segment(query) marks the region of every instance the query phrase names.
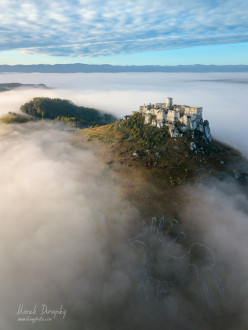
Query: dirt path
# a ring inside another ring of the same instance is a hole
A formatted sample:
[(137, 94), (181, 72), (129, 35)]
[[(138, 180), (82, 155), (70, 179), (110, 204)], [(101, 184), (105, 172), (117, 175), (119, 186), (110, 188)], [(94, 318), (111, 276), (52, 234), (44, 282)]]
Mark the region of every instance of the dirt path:
[(128, 138), (124, 140), (121, 141), (127, 141), (131, 139), (131, 137), (130, 133), (128, 133), (125, 129), (124, 130), (121, 126), (122, 121), (120, 121), (120, 123), (118, 125), (119, 128), (128, 135)]

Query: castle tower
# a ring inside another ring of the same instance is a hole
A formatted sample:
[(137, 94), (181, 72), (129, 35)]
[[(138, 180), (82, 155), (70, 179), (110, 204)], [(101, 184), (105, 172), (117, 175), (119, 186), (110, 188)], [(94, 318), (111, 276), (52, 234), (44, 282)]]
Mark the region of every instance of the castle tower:
[(166, 108), (172, 109), (173, 99), (171, 97), (167, 97), (166, 102)]

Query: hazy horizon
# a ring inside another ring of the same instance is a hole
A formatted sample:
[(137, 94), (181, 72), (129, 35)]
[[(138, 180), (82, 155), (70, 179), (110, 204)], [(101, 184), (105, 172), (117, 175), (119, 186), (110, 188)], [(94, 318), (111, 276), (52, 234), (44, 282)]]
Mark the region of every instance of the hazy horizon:
[(8, 83), (15, 82), (27, 84), (44, 84), (53, 89), (41, 89), (17, 90), (6, 92), (0, 94), (0, 113), (6, 113), (5, 107), (17, 112), (20, 106), (35, 96), (43, 96), (65, 98), (72, 100), (77, 105), (93, 107), (113, 114), (120, 117), (138, 109), (141, 104), (163, 102), (167, 96), (173, 97), (174, 104), (185, 104), (197, 106), (203, 106), (203, 118), (210, 121), (210, 128), (214, 137), (242, 151), (244, 155), (248, 155), (247, 143), (248, 135), (246, 128), (246, 122), (248, 115), (246, 104), (246, 93), (248, 81), (248, 73), (129, 73), (85, 73), (65, 74), (17, 73), (1, 73), (0, 78), (0, 83)]
[(217, 64), (212, 63), (206, 64), (193, 63), (189, 64), (176, 64), (172, 65), (166, 64), (156, 64), (140, 63), (136, 64), (132, 63), (127, 64), (123, 63), (118, 64), (105, 62), (99, 63), (88, 63), (81, 62), (49, 63), (30, 63), (0, 64), (0, 74), (9, 72), (12, 73), (34, 73), (38, 72), (43, 73), (107, 73), (134, 72), (147, 72), (190, 73), (208, 73), (221, 72), (225, 73), (232, 72), (248, 72), (248, 65), (240, 63), (232, 64), (227, 63), (225, 64)]

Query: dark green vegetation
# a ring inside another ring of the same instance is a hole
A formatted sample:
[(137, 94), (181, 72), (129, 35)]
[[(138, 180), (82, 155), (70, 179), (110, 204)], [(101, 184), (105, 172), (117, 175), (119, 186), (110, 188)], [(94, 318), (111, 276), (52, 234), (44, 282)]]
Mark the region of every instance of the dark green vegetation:
[(116, 118), (109, 114), (103, 113), (95, 109), (77, 106), (68, 100), (55, 98), (54, 99), (42, 97), (38, 97), (20, 107), (21, 110), (26, 113), (39, 119), (61, 120), (67, 123), (71, 126), (76, 126), (78, 127), (94, 125), (104, 125), (112, 122), (116, 120)]
[(49, 88), (45, 85), (43, 84), (34, 85), (36, 84), (29, 84), (13, 83), (1, 83), (0, 86), (0, 92), (11, 91), (9, 90), (20, 88), (22, 87), (27, 88), (47, 88), (45, 89)]
[(169, 139), (168, 127), (163, 127), (160, 129), (147, 125), (144, 124), (144, 119), (140, 113), (136, 113), (127, 120), (122, 123), (122, 127), (132, 135), (132, 140), (139, 143), (144, 146), (147, 147), (151, 147), (155, 145), (160, 145), (164, 143), (165, 139)]

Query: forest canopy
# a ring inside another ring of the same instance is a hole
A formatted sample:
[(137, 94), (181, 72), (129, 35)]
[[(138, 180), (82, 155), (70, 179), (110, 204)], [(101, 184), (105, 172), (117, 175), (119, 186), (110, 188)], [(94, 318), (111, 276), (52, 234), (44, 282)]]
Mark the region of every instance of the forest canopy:
[(32, 100), (28, 102), (21, 106), (21, 110), (25, 113), (40, 119), (61, 120), (66, 122), (73, 126), (98, 125), (102, 125), (110, 123), (115, 121), (116, 119), (113, 115), (104, 113), (95, 109), (75, 105), (70, 101), (65, 99), (41, 97), (37, 97)]

